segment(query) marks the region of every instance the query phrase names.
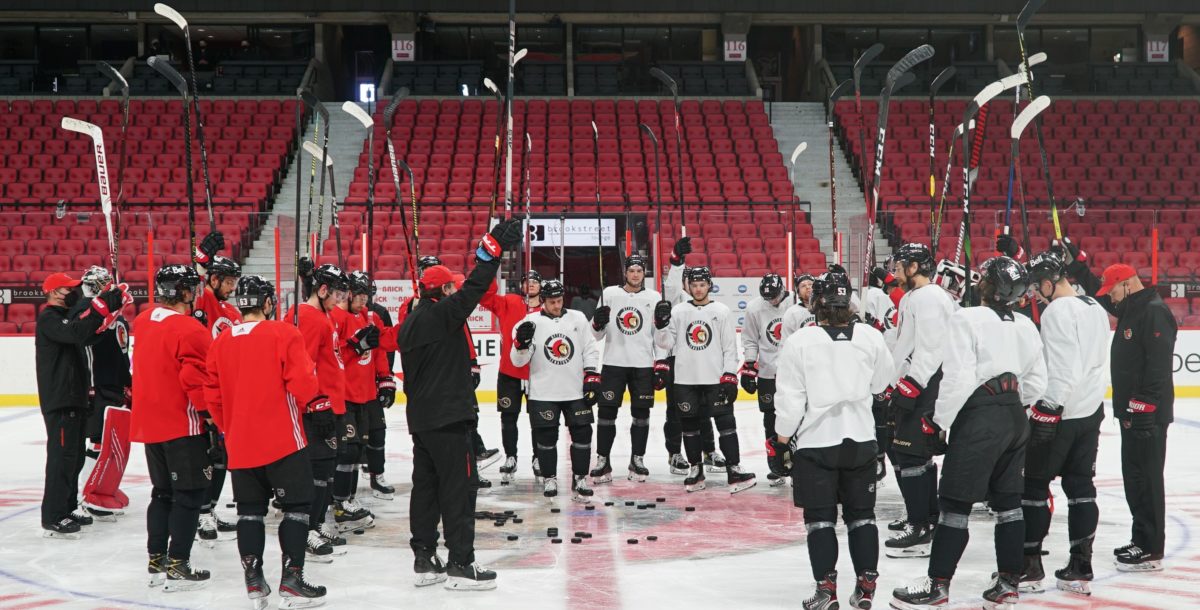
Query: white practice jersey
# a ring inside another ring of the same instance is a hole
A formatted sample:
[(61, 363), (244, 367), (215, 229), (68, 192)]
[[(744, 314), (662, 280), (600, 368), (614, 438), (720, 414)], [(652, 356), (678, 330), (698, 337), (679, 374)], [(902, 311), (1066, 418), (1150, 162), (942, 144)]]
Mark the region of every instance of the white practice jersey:
[(816, 319), (809, 309), (800, 303), (794, 304), (785, 312), (781, 329), (781, 341), (786, 342), (791, 335), (802, 328), (816, 325)]
[(794, 436), (793, 445), (798, 448), (818, 448), (838, 445), (845, 439), (862, 442), (875, 440), (875, 424), (872, 409), (874, 395), (884, 390), (892, 381), (893, 362), (880, 333), (864, 323), (842, 328), (809, 327), (799, 330), (785, 342), (778, 359), (778, 372), (775, 398), (776, 430), (780, 436)]
[(957, 306), (951, 296), (942, 288), (933, 283), (929, 284), (906, 293), (900, 302), (899, 308), (896, 340), (892, 352), (895, 369), (893, 383), (908, 375), (924, 388), (929, 380), (943, 364), (942, 349), (948, 323)]
[(758, 377), (773, 380), (776, 376), (776, 360), (783, 341), (782, 331), (784, 315), (793, 306), (790, 298), (783, 298), (778, 305), (773, 305), (768, 301), (759, 297), (752, 301), (747, 308), (741, 336), (745, 362), (757, 361)]
[(594, 334), (595, 339), (605, 338), (604, 363), (615, 366), (639, 368), (650, 368), (654, 366), (655, 356), (653, 315), (656, 304), (662, 299), (657, 291), (646, 289), (633, 293), (627, 292), (623, 286), (610, 286), (603, 291), (603, 304), (611, 308), (610, 321), (604, 328)]
[(686, 385), (704, 385), (717, 384), (724, 373), (736, 374), (740, 367), (737, 349), (737, 336), (735, 320), (728, 307), (721, 303), (712, 301), (700, 307), (689, 300), (673, 307), (670, 325), (655, 334), (656, 345), (662, 350), (670, 350), (675, 354), (674, 382)]
[(1009, 313), (1002, 315), (989, 307), (979, 306), (959, 310), (951, 318), (945, 333), (943, 375), (935, 407), (934, 420), (942, 429), (950, 429), (955, 419), (969, 397), (985, 382), (1004, 373), (1015, 374), (1018, 379), (1021, 404), (1030, 405), (1042, 398), (1047, 382), (1046, 366), (1042, 354), (1042, 342), (1037, 329), (1030, 319), (1020, 313)]
[(687, 294), (683, 289), (683, 277), (684, 265), (670, 265), (669, 270), (664, 279), (662, 287), (664, 298), (674, 306), (685, 301), (689, 298)]
[(883, 290), (868, 285), (863, 290), (863, 320), (875, 319), (879, 321), (884, 332), (894, 327), (896, 308), (891, 299)]
[(1041, 314), (1041, 333), (1048, 379), (1043, 398), (1048, 403), (1063, 407), (1062, 419), (1076, 419), (1092, 415), (1101, 404), (1109, 383), (1109, 324), (1107, 312), (1092, 297), (1061, 297), (1050, 303)]
[(510, 353), (513, 364), (518, 367), (530, 364), (530, 375), (528, 395), (530, 400), (553, 401), (569, 401), (583, 398), (583, 379), (585, 369), (599, 371), (600, 353), (589, 322), (584, 314), (576, 310), (564, 309), (561, 317), (552, 317), (541, 311), (529, 314), (521, 322), (530, 321), (535, 324), (535, 332), (530, 348), (519, 351), (514, 343)]

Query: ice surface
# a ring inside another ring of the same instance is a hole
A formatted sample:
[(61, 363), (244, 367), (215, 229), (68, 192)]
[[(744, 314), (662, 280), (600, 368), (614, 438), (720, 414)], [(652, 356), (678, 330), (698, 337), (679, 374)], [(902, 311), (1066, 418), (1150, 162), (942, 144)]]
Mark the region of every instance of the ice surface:
[[(477, 521), (477, 559), (499, 572), (499, 588), (490, 592), (451, 592), (438, 587), (415, 589), (411, 583), (412, 555), (408, 548), (407, 499), (411, 445), (403, 425), (402, 405), (391, 409), (387, 475), (398, 491), (394, 502), (371, 501), (379, 525), (363, 535), (349, 534), (349, 553), (332, 564), (309, 563), (309, 580), (329, 587), (329, 608), (672, 608), (796, 607), (813, 591), (801, 511), (791, 505), (790, 489), (767, 487), (760, 415), (754, 405), (744, 402), (737, 411), (744, 466), (760, 475), (759, 486), (731, 497), (720, 474), (709, 474), (709, 490), (685, 494), (681, 477), (669, 475), (661, 434), (662, 404), (654, 410), (649, 455), (650, 481), (638, 484), (623, 478), (629, 455), (629, 412), (622, 410), (613, 458), (615, 482), (598, 487), (592, 512), (562, 496), (551, 504), (531, 484), (529, 428), (521, 422), (518, 485), (500, 488), (496, 465), (483, 472), (496, 486), (479, 500), (478, 510), (514, 510), (525, 522), (498, 527), (488, 520)], [(145, 509), (150, 494), (142, 449), (135, 445), (123, 488), (133, 503), (118, 523), (96, 523), (76, 542), (40, 538), (39, 511), (44, 463), (44, 426), (35, 408), (0, 408), (0, 608), (247, 608), (235, 541), (220, 541), (214, 550), (195, 545), (193, 564), (214, 572), (214, 583), (199, 592), (166, 593), (145, 587)], [(1112, 566), (1110, 550), (1129, 541), (1129, 518), (1120, 477), (1120, 438), (1111, 418), (1104, 425), (1096, 480), (1101, 517), (1095, 548), (1093, 598), (1078, 598), (1053, 589), (1052, 572), (1067, 560), (1066, 504), (1057, 483), (1052, 488), (1059, 504), (1046, 545), (1047, 594), (1022, 595), (1021, 606), (1060, 608), (1200, 608), (1200, 545), (1192, 540), (1192, 528), (1200, 525), (1200, 413), (1200, 400), (1177, 400), (1178, 419), (1170, 429), (1167, 470), (1168, 512), (1166, 572), (1151, 574), (1119, 574)], [(994, 565), (991, 518), (978, 511), (971, 518), (972, 539), (951, 589), (953, 608), (977, 607)], [(927, 559), (892, 559), (881, 556), (878, 608), (885, 608), (892, 588), (925, 574)], [(890, 473), (877, 501), (877, 519), (884, 539), (887, 523), (903, 513), (894, 478)], [(843, 605), (853, 589), (853, 571), (845, 544), (845, 529), (839, 526), (841, 591)], [(278, 552), (272, 516), (268, 524), (266, 573), (274, 588), (279, 580)], [(499, 418), (485, 406), (480, 427), (488, 446), (499, 446)], [(232, 520), (232, 492), (227, 484), (218, 512)], [(624, 506), (624, 501), (654, 502), (657, 496), (668, 499), (650, 510)], [(560, 529), (565, 543), (552, 546), (544, 531), (554, 525)], [(568, 540), (575, 531), (589, 531), (594, 537), (573, 545)], [(563, 432), (560, 478), (570, 469)], [(507, 542), (507, 534), (519, 534), (519, 541)]]

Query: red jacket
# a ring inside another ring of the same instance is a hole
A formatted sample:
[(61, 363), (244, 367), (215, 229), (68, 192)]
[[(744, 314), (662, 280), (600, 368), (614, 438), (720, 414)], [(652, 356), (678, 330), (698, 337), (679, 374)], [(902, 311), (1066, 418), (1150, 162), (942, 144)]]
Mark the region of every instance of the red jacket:
[(207, 410), (203, 389), (207, 376), (205, 360), (211, 340), (208, 332), (195, 318), (158, 305), (139, 314), (133, 323), (135, 346), (132, 363), (133, 401), (138, 407), (131, 418), (130, 437), (133, 442), (158, 443), (202, 433), (202, 416), (198, 412)]
[(529, 307), (522, 295), (517, 294), (497, 295), (497, 284), (494, 282), (480, 301), (480, 305), (498, 317), (500, 325), (501, 350), (499, 372), (514, 378), (525, 380), (529, 377), (529, 366), (517, 367), (512, 363), (510, 355), (514, 329), (529, 313), (540, 311), (541, 307)]
[[(320, 393), (329, 398), (334, 412), (339, 415), (345, 413), (345, 374), (338, 347), (341, 341), (330, 315), (323, 312), (317, 307), (302, 302), (299, 311), (299, 329), (304, 341), (308, 355), (315, 363), (320, 386)], [(291, 321), (293, 312), (289, 309), (284, 318)]]
[(213, 340), (224, 330), (241, 322), (240, 312), (229, 302), (219, 300), (207, 285), (195, 304), (195, 309), (205, 313)]
[(213, 342), (207, 357), (208, 378), (204, 391), (212, 418), (224, 435), (230, 468), (251, 468), (271, 463), (304, 448), (307, 443), (301, 418), (304, 406), (320, 392), (314, 364), (307, 352), (300, 332), (289, 323), (269, 320), (241, 324), (222, 334)]
[(356, 331), (369, 325), (382, 326), (381, 321), (365, 307), (358, 315), (346, 313), (346, 338), (342, 343), (341, 358), (346, 364), (346, 401), (361, 404), (374, 400), (378, 394), (378, 377), (389, 377), (390, 373), (384, 349), (378, 348), (360, 356), (349, 343)]

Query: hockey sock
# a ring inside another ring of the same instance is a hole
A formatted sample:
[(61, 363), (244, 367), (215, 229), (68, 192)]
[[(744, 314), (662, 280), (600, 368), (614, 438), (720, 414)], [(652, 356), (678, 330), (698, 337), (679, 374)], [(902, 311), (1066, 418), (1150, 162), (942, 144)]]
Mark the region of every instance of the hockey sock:
[(357, 466), (361, 460), (362, 444), (358, 441), (340, 443), (334, 477), (334, 486), (332, 492), (334, 499), (343, 501), (352, 496), (356, 490), (357, 480)]
[[(1090, 560), (1090, 541), (1094, 536), (1097, 528), (1099, 515), (1098, 508), (1096, 504), (1096, 490), (1093, 480), (1089, 477), (1072, 476), (1064, 476), (1061, 483), (1065, 494), (1068, 498), (1068, 529), (1072, 552), (1085, 541), (1089, 541), (1087, 547), (1087, 556)], [(1031, 525), (1027, 523), (1027, 528)]]
[(728, 465), (736, 465), (740, 463), (740, 448), (737, 433), (736, 420), (733, 414), (717, 416), (714, 421), (719, 432), (719, 444)]
[(282, 554), (290, 560), (292, 566), (303, 566), (304, 562), (308, 531), (307, 523), (310, 506), (306, 504), (290, 505), (286, 507), (284, 517), (278, 528), (278, 537)]
[(533, 434), (540, 470), (543, 477), (553, 477), (557, 475), (557, 445), (559, 432), (557, 427), (534, 428)]
[(703, 418), (700, 422), (700, 433), (701, 433), (703, 449), (705, 453), (713, 453), (716, 449), (715, 435), (713, 422), (711, 418)]
[(597, 443), (597, 454), (607, 457), (609, 456), (616, 437), (616, 422), (618, 414), (618, 407), (614, 406), (600, 406), (598, 415), (596, 435)]
[[(250, 555), (262, 556), (265, 549), (265, 533), (264, 516), (267, 509), (266, 505), (262, 505), (251, 508), (244, 507), (239, 505), (238, 509), (239, 513), (237, 524), (237, 542), (239, 554), (243, 556)], [(242, 514), (249, 509), (255, 514)]]
[(879, 539), (877, 526), (873, 518), (847, 522), (849, 551), (856, 574), (861, 574), (866, 570), (878, 570)]
[(1051, 521), (1051, 515), (1048, 502), (1049, 482), (1026, 477), (1021, 503), (1025, 525), (1024, 546), (1026, 554), (1036, 554), (1040, 553), (1042, 543), (1048, 533)]
[(386, 428), (379, 429), (370, 431), (368, 443), (364, 449), (364, 457), (367, 465), (367, 469), (370, 474), (384, 474), (385, 468)]
[(669, 403), (667, 408), (665, 421), (663, 427), (663, 431), (665, 442), (665, 446), (668, 456), (681, 453), (682, 433), (682, 427), (677, 409), (673, 405)]
[(227, 473), (227, 468), (223, 465), (218, 465), (214, 464), (212, 480), (206, 492), (206, 502), (200, 511), (205, 513), (210, 512), (217, 506), (222, 492)]
[(927, 524), (930, 515), (934, 512), (934, 508), (929, 506), (930, 493), (928, 487), (930, 479), (926, 476), (929, 460), (905, 454), (897, 454), (897, 464), (900, 468), (899, 479), (899, 486), (905, 505), (908, 521), (916, 525)]
[(763, 419), (763, 426), (766, 439), (771, 439), (776, 436), (775, 423), (776, 417), (775, 413), (772, 409), (771, 411), (765, 411), (762, 413)]
[(589, 474), (591, 450), (592, 428), (588, 423), (569, 427), (572, 442), (570, 452), (573, 475), (582, 476)]
[(320, 459), (312, 461), (312, 466), (314, 481), (314, 493), (310, 516), (310, 528), (315, 529), (325, 521), (325, 517), (330, 501), (330, 496), (332, 491), (330, 487), (336, 465), (334, 459)]
[(929, 516), (928, 523), (932, 525), (938, 522), (939, 511), (938, 484), (938, 466), (931, 458), (927, 464), (923, 484), (926, 488)]
[(807, 533), (807, 547), (814, 580), (819, 580), (835, 569), (838, 556), (838, 545), (835, 532), (836, 507), (825, 507), (814, 509), (804, 508), (804, 520)]
[(630, 430), (632, 454), (638, 456), (644, 456), (647, 448), (649, 431), (650, 408), (644, 407), (631, 407), (632, 422)]
[(156, 487), (152, 489), (150, 502), (147, 511), (147, 533), (148, 537), (147, 548), (149, 554), (166, 554), (169, 536), (169, 517), (172, 506), (172, 495), (170, 491)]
[(683, 445), (688, 462), (693, 465), (702, 464), (702, 445), (700, 428), (702, 424), (707, 428), (707, 423), (702, 422), (701, 418), (695, 417), (681, 418), (680, 423), (683, 430), (682, 435)]
[(1004, 573), (1020, 574), (1023, 566), (1023, 554), (1022, 549), (1025, 538), (1025, 525), (1019, 496), (1015, 494), (1004, 494), (993, 497), (992, 502), (993, 509), (996, 513), (996, 524), (994, 530), (995, 545), (998, 571)]
[(172, 504), (168, 521), (170, 536), (168, 551), (168, 556), (177, 559), (189, 559), (198, 527), (198, 520), (201, 506), (207, 501), (207, 488), (191, 490), (175, 490), (172, 495)]
[(517, 457), (518, 432), (517, 423), (519, 417), (519, 413), (513, 412), (502, 412), (500, 416), (501, 421), (502, 444), (506, 457)]
[(969, 540), (968, 517), (971, 510), (971, 503), (945, 498), (941, 498), (941, 511), (937, 528), (932, 544), (928, 573), (930, 577), (952, 578)]

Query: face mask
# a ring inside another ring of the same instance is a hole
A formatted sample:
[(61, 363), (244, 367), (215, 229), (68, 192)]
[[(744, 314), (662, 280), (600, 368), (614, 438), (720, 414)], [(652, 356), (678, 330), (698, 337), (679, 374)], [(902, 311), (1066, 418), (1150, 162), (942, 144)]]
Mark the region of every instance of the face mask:
[(70, 291), (64, 298), (65, 306), (69, 309), (74, 307), (80, 300), (82, 295), (80, 290), (77, 288)]

